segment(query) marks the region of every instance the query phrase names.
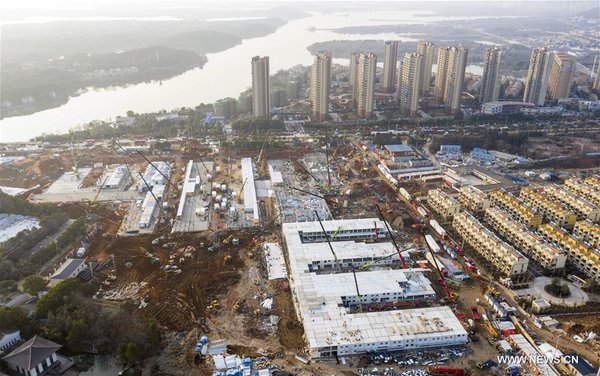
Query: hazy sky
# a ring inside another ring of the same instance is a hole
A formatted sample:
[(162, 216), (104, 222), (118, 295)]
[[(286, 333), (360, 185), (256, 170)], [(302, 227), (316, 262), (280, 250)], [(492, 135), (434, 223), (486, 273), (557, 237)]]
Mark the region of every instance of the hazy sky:
[[(227, 2), (231, 3), (236, 2), (264, 4), (269, 3), (274, 5), (284, 3), (289, 1), (274, 0), (270, 1), (244, 0), (177, 0), (173, 1), (159, 0), (60, 0), (2, 0), (0, 3), (0, 8), (24, 9), (31, 8), (45, 9), (54, 8), (85, 8), (114, 7), (118, 8), (132, 4), (149, 2), (158, 4), (161, 3), (174, 5), (179, 4), (192, 6), (199, 3), (216, 4)], [(595, 1), (583, 0), (526, 0), (529, 1), (555, 3), (592, 3)], [(459, 0), (462, 2), (480, 2), (491, 3), (489, 2), (502, 3), (520, 2), (516, 0)], [(290, 2), (316, 2), (320, 3), (327, 2), (348, 2), (348, 0), (294, 0)], [(415, 2), (415, 0), (360, 0), (360, 2), (404, 2), (406, 1)], [(420, 2), (425, 1), (441, 1), (439, 0), (419, 0)], [(443, 2), (448, 2), (448, 0), (443, 0)]]

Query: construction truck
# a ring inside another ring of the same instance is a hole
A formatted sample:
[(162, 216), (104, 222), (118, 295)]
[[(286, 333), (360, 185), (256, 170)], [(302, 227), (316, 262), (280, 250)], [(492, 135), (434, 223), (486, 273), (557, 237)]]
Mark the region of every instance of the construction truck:
[(456, 375), (467, 375), (467, 373), (464, 369), (451, 367), (439, 366), (434, 366), (426, 368), (429, 375), (434, 376)]
[(485, 321), (484, 323), (487, 330), (490, 335), (493, 339), (497, 339), (498, 337), (498, 333), (496, 329), (493, 326), (490, 321)]

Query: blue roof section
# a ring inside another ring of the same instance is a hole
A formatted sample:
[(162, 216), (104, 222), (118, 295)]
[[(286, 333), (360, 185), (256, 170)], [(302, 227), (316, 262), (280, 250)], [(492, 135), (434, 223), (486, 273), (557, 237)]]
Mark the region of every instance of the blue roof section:
[(479, 148), (480, 147), (476, 147), (472, 149), (472, 153), (485, 154), (491, 154), (487, 149)]
[(577, 353), (569, 353), (562, 356), (567, 356), (573, 359), (577, 359), (580, 361), (570, 363), (570, 365), (583, 375), (593, 374), (594, 376), (598, 371), (598, 369), (594, 368), (592, 364), (586, 359)]
[(393, 144), (391, 145), (386, 145), (384, 146), (388, 152), (394, 153), (395, 152), (410, 152), (414, 150), (410, 147), (410, 146), (402, 144)]

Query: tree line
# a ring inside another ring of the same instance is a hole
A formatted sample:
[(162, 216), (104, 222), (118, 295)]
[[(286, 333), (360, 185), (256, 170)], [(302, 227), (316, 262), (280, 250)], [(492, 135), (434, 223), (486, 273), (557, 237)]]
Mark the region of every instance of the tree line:
[(110, 308), (100, 305), (84, 295), (85, 286), (77, 279), (71, 278), (61, 282), (49, 290), (36, 304), (35, 320), (30, 321), (25, 313), (18, 307), (0, 307), (0, 322), (3, 327), (21, 330), (23, 338), (38, 334), (62, 345), (68, 350), (78, 353), (96, 353), (117, 355), (126, 363), (133, 364), (158, 353), (161, 347), (162, 330), (155, 320), (145, 319), (128, 307)]

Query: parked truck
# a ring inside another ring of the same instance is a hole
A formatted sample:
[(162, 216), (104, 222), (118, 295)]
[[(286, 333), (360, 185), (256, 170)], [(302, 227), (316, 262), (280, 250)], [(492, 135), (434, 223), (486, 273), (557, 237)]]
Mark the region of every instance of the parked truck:
[(445, 229), (441, 226), (437, 220), (433, 219), (431, 219), (429, 223), (430, 225), (433, 229), (440, 237), (445, 238), (447, 235), (447, 233)]
[(427, 234), (426, 236), (425, 234), (425, 239), (430, 249), (435, 253), (439, 253), (441, 250), (440, 246), (438, 244), (431, 235)]
[(400, 187), (398, 191), (399, 194), (405, 199), (410, 202), (411, 201), (413, 197), (412, 196), (405, 188), (401, 187)]

